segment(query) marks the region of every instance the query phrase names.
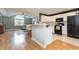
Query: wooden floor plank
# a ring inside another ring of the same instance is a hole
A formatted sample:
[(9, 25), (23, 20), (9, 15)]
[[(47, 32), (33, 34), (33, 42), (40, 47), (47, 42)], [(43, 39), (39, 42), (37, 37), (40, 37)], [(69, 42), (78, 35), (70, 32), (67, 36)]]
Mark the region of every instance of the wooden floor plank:
[[(79, 47), (77, 47), (73, 45), (66, 42), (60, 41), (62, 40), (57, 39), (53, 42), (46, 47), (48, 48), (43, 48), (41, 47), (35, 42), (31, 40), (31, 31), (30, 33), (28, 32), (26, 33), (19, 31), (12, 33), (5, 33), (1, 35), (0, 36), (0, 50), (79, 50)], [(18, 46), (14, 46), (16, 45), (12, 43), (12, 40), (14, 40), (16, 36), (17, 39), (25, 39), (25, 41), (21, 46), (20, 44), (18, 48)], [(19, 36), (22, 36), (22, 38), (19, 38)], [(17, 33), (16, 34), (16, 35), (13, 34)], [(24, 38), (25, 37), (27, 38)]]

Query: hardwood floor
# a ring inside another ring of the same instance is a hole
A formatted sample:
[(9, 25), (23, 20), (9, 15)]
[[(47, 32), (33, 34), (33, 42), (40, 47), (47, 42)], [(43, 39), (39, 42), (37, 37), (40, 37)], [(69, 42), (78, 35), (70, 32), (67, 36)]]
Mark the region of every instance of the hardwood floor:
[(78, 50), (79, 48), (79, 47), (77, 47), (68, 43), (58, 40), (55, 40), (54, 42), (49, 45), (48, 44), (48, 49), (53, 50)]
[(11, 32), (7, 32), (1, 35), (0, 36), (0, 50), (79, 50), (79, 47), (77, 47), (68, 43), (62, 41), (58, 39), (53, 42), (46, 47), (48, 48), (43, 48), (38, 45), (38, 44), (31, 40), (31, 32), (29, 31), (26, 32), (22, 31), (15, 31)]
[(47, 46), (47, 48), (41, 48), (38, 44), (31, 40), (30, 39), (31, 43), (30, 41), (29, 46), (32, 50), (79, 50), (79, 47), (77, 47), (68, 43), (61, 41), (57, 39), (58, 40), (56, 40)]

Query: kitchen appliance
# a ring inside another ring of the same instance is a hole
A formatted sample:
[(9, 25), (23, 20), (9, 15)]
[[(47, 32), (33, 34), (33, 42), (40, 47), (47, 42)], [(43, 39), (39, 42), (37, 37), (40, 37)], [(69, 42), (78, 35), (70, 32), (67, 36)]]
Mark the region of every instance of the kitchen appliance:
[(54, 27), (55, 34), (59, 34), (62, 35), (62, 26), (64, 25), (63, 20), (63, 18), (57, 18), (56, 21), (56, 23)]
[(70, 37), (72, 37), (79, 38), (79, 15), (74, 15), (76, 16), (68, 16), (67, 19), (67, 33), (69, 34), (66, 34)]
[(63, 22), (63, 18), (58, 18), (57, 17), (56, 22)]
[(56, 24), (55, 27), (55, 34), (58, 34), (62, 35), (62, 26), (61, 26), (58, 24)]

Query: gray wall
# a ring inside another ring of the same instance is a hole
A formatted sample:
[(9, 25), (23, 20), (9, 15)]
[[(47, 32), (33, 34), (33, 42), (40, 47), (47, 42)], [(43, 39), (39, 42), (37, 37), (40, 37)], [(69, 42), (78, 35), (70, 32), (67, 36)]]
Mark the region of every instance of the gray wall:
[[(4, 17), (0, 16), (0, 23), (2, 23), (2, 20), (5, 26), (6, 30), (9, 29), (20, 29), (24, 26), (14, 26), (14, 16), (8, 16), (10, 17), (6, 16), (2, 16)], [(32, 23), (32, 19), (30, 18), (26, 18), (25, 16), (24, 20), (25, 18), (24, 22), (25, 20), (25, 24), (29, 24)]]
[(2, 21), (2, 16), (0, 16), (0, 24), (4, 23)]

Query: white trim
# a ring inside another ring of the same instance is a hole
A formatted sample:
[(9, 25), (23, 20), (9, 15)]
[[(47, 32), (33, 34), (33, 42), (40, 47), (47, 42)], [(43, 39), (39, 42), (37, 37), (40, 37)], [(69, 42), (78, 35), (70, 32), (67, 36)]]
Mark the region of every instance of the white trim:
[(47, 48), (48, 44), (52, 43), (54, 40), (53, 39), (50, 41), (44, 44), (41, 43), (34, 38), (32, 36), (32, 40), (36, 42), (38, 44), (43, 48)]

